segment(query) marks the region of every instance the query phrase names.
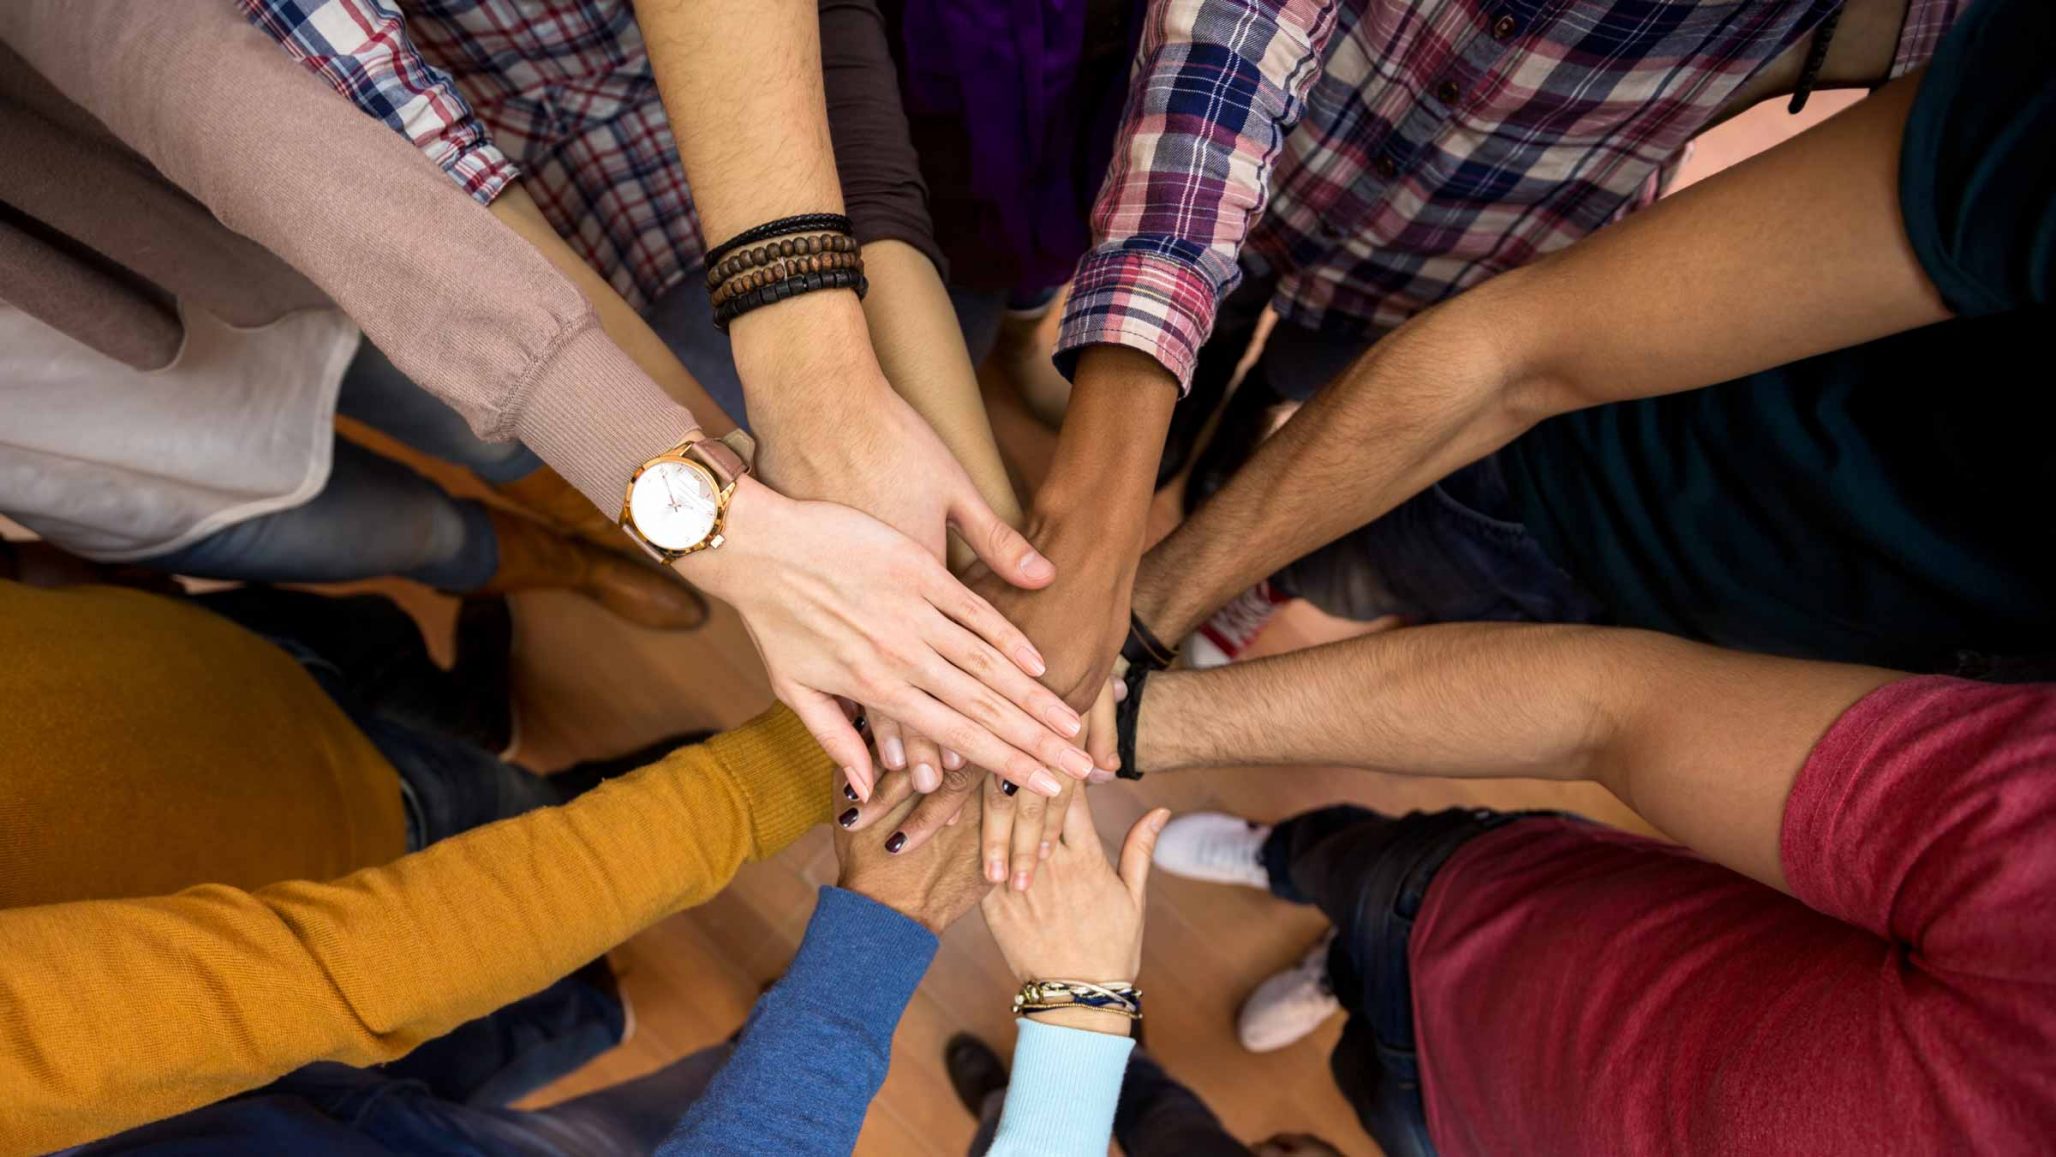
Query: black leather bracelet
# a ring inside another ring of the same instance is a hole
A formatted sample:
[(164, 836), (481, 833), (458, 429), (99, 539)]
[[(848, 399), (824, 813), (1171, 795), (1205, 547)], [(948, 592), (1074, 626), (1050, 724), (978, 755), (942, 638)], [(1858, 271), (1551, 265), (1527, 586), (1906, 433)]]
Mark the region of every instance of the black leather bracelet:
[(1140, 708), (1145, 687), (1152, 668), (1131, 665), (1124, 677), (1126, 695), (1116, 707), (1117, 755), (1121, 763), (1116, 772), (1117, 777), (1132, 780), (1140, 780), (1144, 774), (1139, 767), (1135, 750)]
[(708, 250), (703, 263), (710, 268), (739, 248), (773, 238), (805, 232), (836, 232), (850, 235), (854, 234), (852, 221), (846, 215), (827, 213), (810, 213), (779, 218), (744, 231)]
[(1829, 11), (1815, 31), (1799, 78), (1788, 106), (1788, 114), (1797, 114), (1803, 110), (1818, 82), (1820, 72), (1825, 63), (1843, 10), (1836, 8)]
[(1129, 635), (1121, 650), (1122, 657), (1128, 660), (1131, 671), (1146, 667), (1151, 670), (1161, 670), (1170, 666), (1178, 658), (1178, 649), (1164, 645), (1146, 625), (1131, 611)]
[(725, 332), (734, 319), (755, 309), (807, 293), (830, 289), (852, 289), (862, 299), (868, 291), (868, 281), (859, 269), (835, 269), (798, 275), (738, 295), (723, 302), (714, 312), (714, 321), (718, 329)]

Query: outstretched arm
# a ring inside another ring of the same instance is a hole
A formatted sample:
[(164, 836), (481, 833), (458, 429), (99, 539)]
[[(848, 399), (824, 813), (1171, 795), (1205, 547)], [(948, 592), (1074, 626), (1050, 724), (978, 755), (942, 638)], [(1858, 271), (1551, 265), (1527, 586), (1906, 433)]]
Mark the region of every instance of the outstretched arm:
[(1878, 669), (1749, 655), (1642, 631), (1577, 626), (1453, 624), (1398, 630), (1202, 672), (1169, 671), (1148, 677), (1138, 718), (1136, 753), (1143, 771), (1246, 764), (1339, 764), (1399, 774), (1453, 777), (1525, 777), (1597, 781), (1649, 821), (1700, 853), (1764, 882), (1783, 888), (1778, 835), (1791, 784), (1820, 737), (1850, 705), (1897, 675)]
[(1294, 559), (1376, 518), (1435, 481), (1503, 446), (1546, 417), (1605, 402), (1692, 389), (1941, 320), (1950, 314), (1909, 241), (1898, 192), (1900, 145), (1918, 79), (1908, 77), (1807, 133), (1526, 268), (1511, 271), (1418, 317), (1372, 348), (1339, 381), (1299, 411), (1218, 494), (1150, 554), (1137, 581), (1136, 610), (1162, 639), (1180, 638), (1235, 594)]

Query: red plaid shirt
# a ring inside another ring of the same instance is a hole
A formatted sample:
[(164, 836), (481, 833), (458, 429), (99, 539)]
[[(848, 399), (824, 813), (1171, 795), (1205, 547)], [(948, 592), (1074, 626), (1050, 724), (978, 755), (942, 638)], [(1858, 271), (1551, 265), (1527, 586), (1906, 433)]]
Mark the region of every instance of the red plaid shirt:
[(556, 231), (629, 302), (641, 309), (702, 262), (704, 245), (631, 0), (401, 0), (405, 21), (389, 0), (239, 0), (248, 16), (340, 92), (410, 137), (478, 199), (490, 202), (513, 172), (501, 150), (520, 161), (522, 183)]
[[(1058, 346), (1061, 359), (1092, 343), (1124, 344), (1151, 354), (1186, 383), (1219, 301), (1239, 280), (1241, 263), (1280, 280), (1274, 304), (1283, 319), (1308, 327), (1373, 335), (1474, 284), (1560, 248), (1654, 199), (1689, 143), (1751, 74), (1812, 31), (1837, 0), (1151, 0), (1115, 161), (1093, 211), (1097, 247), (1080, 262)], [(1922, 64), (1967, 0), (1910, 0), (1892, 75)]]

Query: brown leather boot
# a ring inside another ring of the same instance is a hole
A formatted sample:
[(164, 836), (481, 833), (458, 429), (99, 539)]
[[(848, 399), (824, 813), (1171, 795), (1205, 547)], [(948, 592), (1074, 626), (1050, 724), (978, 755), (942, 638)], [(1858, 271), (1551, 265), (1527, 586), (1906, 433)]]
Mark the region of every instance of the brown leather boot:
[(614, 519), (601, 512), (579, 491), (549, 467), (545, 466), (520, 479), (494, 488), (498, 492), (562, 531), (611, 550), (636, 553), (636, 548)]
[(494, 509), (489, 514), (498, 540), (499, 568), (480, 593), (503, 593), (539, 589), (568, 589), (589, 597), (628, 622), (657, 629), (690, 630), (702, 626), (710, 615), (707, 603), (698, 592), (667, 569), (620, 555), (559, 533), (535, 521)]

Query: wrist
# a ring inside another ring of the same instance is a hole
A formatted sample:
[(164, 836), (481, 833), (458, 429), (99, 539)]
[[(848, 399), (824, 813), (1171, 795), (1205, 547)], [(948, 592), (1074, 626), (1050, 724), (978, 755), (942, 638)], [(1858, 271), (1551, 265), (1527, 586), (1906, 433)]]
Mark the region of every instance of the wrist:
[(1110, 1010), (1078, 1006), (1056, 1009), (1028, 1011), (1023, 1013), (1025, 1017), (1041, 1024), (1125, 1037), (1132, 1035), (1134, 1021), (1127, 1016)]
[(853, 291), (825, 289), (765, 306), (738, 317), (729, 329), (733, 358), (753, 415), (761, 410), (774, 413), (805, 413), (813, 405), (847, 399), (861, 400), (874, 388), (889, 389), (874, 357), (861, 303)]
[(1038, 521), (1079, 523), (1105, 529), (1133, 530), (1139, 541), (1151, 501), (1165, 435), (1180, 392), (1175, 378), (1152, 358), (1123, 346), (1092, 346), (1081, 355), (1074, 385), (1047, 480), (1037, 492), (1031, 514)]
[(731, 581), (731, 577), (749, 569), (747, 561), (761, 558), (779, 533), (773, 526), (791, 502), (747, 473), (738, 479), (721, 519), (721, 546), (688, 554), (671, 562), (672, 568), (695, 585), (729, 603), (738, 604), (751, 586)]

